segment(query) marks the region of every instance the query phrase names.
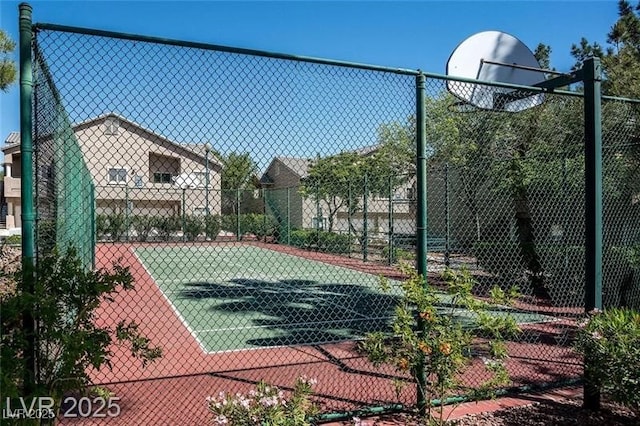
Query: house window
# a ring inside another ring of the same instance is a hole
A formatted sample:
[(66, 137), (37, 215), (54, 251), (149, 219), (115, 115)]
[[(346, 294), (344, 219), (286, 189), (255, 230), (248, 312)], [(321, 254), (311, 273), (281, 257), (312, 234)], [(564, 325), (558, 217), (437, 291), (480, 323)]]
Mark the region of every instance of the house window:
[(108, 180), (110, 184), (119, 184), (126, 183), (126, 179), (127, 173), (126, 169), (122, 168), (110, 168), (108, 171)]
[(416, 199), (416, 195), (413, 187), (408, 187), (410, 188), (406, 188), (406, 198), (409, 200), (414, 200)]
[(325, 217), (313, 217), (312, 220), (312, 226), (314, 229), (325, 230), (325, 226), (329, 218)]
[(156, 183), (171, 183), (172, 181), (172, 175), (171, 173), (167, 173), (155, 172), (153, 175), (153, 182)]
[(119, 120), (116, 118), (107, 118), (105, 121), (105, 128), (104, 130), (106, 135), (116, 135), (118, 134), (119, 124)]

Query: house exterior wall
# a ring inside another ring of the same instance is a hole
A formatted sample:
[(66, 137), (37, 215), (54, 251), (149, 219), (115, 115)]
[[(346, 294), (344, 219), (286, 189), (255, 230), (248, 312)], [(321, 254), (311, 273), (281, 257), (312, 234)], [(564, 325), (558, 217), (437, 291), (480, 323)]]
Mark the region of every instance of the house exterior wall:
[(6, 213), (4, 226), (8, 229), (20, 227), (21, 223), (21, 170), (19, 144), (4, 150), (4, 170), (5, 174), (3, 182), (4, 192), (4, 197), (6, 204)]
[(301, 182), (301, 178), (287, 167), (280, 160), (275, 159), (270, 165), (265, 173), (274, 184), (265, 189), (265, 200), (267, 211), (279, 220), (284, 220), (288, 217), (290, 228), (303, 228), (310, 227), (311, 219), (307, 213), (309, 206), (309, 200), (304, 200), (299, 191)]
[[(324, 230), (329, 228), (329, 205), (324, 201), (317, 202), (311, 197), (303, 197), (300, 192), (301, 178), (277, 158), (272, 161), (265, 174), (271, 182), (266, 190), (267, 200), (268, 211), (276, 217), (286, 217), (288, 212), (291, 228), (300, 228), (311, 229), (317, 226), (316, 218), (320, 212), (324, 222)], [(391, 226), (395, 233), (415, 233), (415, 200), (410, 200), (405, 197), (415, 194), (415, 177), (394, 190), (391, 199), (393, 206), (393, 218)], [(370, 233), (377, 235), (381, 238), (387, 238), (389, 234), (389, 197), (369, 196), (367, 202), (367, 227)], [(342, 233), (350, 233), (348, 209), (346, 205), (338, 210), (334, 217), (332, 231)], [(364, 218), (362, 213), (363, 199), (357, 199), (359, 210), (351, 218), (351, 224), (357, 231), (364, 228)]]
[[(206, 159), (201, 156), (122, 119), (118, 119), (117, 132), (107, 131), (106, 121), (115, 117), (108, 115), (74, 127), (74, 132), (95, 187), (97, 214), (123, 212), (128, 203), (128, 211), (133, 214), (166, 214), (181, 213), (183, 199), (185, 215), (203, 214), (208, 203), (210, 214), (221, 214), (221, 198), (219, 189), (221, 185), (221, 166), (210, 158), (209, 165), (209, 189), (205, 188)], [(20, 145), (14, 145), (3, 149), (5, 155), (4, 162), (5, 176), (3, 184), (5, 200), (7, 204), (6, 228), (19, 227), (21, 223)], [(184, 189), (168, 182), (154, 183), (154, 172), (197, 176), (197, 182), (192, 182)], [(123, 169), (127, 172), (124, 180), (119, 182), (110, 181), (109, 169)], [(53, 189), (42, 187), (40, 191)]]
[[(152, 211), (164, 214), (172, 212), (175, 204), (185, 201), (185, 215), (197, 214), (206, 207), (208, 196), (209, 214), (220, 214), (221, 208), (220, 192), (214, 189), (220, 188), (221, 180), (220, 167), (211, 161), (209, 171), (209, 191), (204, 188), (205, 180), (205, 159), (123, 120), (119, 120), (117, 132), (107, 131), (107, 117), (77, 128), (75, 132), (88, 169), (96, 186), (96, 199), (101, 200), (125, 200), (130, 202), (130, 208), (134, 214), (145, 214)], [(197, 180), (190, 183), (184, 191), (173, 183), (163, 182), (154, 182), (154, 172), (170, 174), (172, 176), (179, 174), (197, 176)], [(124, 181), (115, 181), (108, 171), (111, 169), (123, 169), (126, 174)], [(114, 202), (112, 211), (117, 211), (119, 204)], [(103, 209), (108, 210), (103, 201)], [(150, 203), (155, 207), (149, 208)], [(161, 208), (164, 203), (166, 208)]]

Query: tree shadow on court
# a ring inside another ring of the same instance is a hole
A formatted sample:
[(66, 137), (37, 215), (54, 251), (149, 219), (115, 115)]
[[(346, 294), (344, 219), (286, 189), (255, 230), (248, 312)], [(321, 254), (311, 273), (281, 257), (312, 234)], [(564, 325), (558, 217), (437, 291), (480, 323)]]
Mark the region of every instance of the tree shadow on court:
[(237, 314), (237, 327), (255, 328), (255, 333), (246, 341), (247, 347), (254, 346), (310, 345), (357, 339), (372, 331), (388, 331), (393, 312), (400, 299), (397, 295), (383, 293), (370, 286), (354, 284), (330, 283), (321, 283), (316, 281), (291, 279), (278, 281), (239, 278), (224, 282), (186, 282), (177, 297), (184, 299), (207, 299), (215, 302), (207, 309), (213, 316), (211, 324), (215, 324), (215, 313), (224, 313), (228, 319), (229, 314)]

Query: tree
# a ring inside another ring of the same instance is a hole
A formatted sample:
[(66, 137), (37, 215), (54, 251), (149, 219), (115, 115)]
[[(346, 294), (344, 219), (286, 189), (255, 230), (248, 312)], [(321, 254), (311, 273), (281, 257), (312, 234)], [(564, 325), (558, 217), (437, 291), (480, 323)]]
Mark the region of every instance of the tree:
[[(377, 146), (370, 153), (362, 154), (354, 151), (344, 152), (313, 161), (301, 189), (301, 194), (306, 197), (310, 197), (327, 209), (328, 230), (332, 232), (337, 212), (346, 210), (351, 219), (361, 209), (365, 194), (384, 197), (390, 196), (390, 191), (408, 180), (415, 172), (415, 153), (411, 151), (415, 138), (414, 124), (391, 123), (380, 127)], [(357, 230), (352, 226), (352, 231), (357, 235)]]
[(337, 214), (341, 209), (347, 208), (351, 212), (355, 212), (357, 201), (363, 194), (362, 184), (364, 159), (354, 152), (346, 152), (335, 155), (317, 159), (312, 163), (300, 189), (301, 194), (314, 200), (328, 209), (328, 231), (332, 232)]
[(257, 170), (257, 166), (249, 153), (240, 153), (232, 152), (225, 156), (220, 156), (223, 163), (223, 168), (221, 176), (222, 193), (223, 201), (223, 211), (231, 209), (234, 214), (238, 212), (239, 206), (238, 191), (246, 190), (252, 188), (254, 183), (254, 177)]
[(15, 82), (17, 78), (17, 71), (15, 63), (10, 57), (10, 53), (15, 49), (15, 43), (7, 34), (4, 30), (0, 30), (0, 90), (6, 92), (11, 84)]
[(603, 84), (604, 93), (611, 95), (636, 98), (640, 97), (640, 80), (637, 75), (640, 68), (640, 1), (634, 9), (628, 0), (619, 0), (618, 5), (618, 21), (614, 23), (607, 35), (608, 48), (604, 49), (597, 43), (591, 43), (583, 37), (579, 44), (572, 45), (571, 53), (577, 61), (574, 69), (578, 68), (584, 59), (593, 56), (597, 56), (601, 58), (606, 79)]
[[(18, 397), (49, 396), (55, 399), (55, 409), (59, 409), (62, 398), (66, 392), (81, 391), (91, 384), (90, 369), (111, 368), (114, 360), (113, 345), (123, 345), (130, 351), (131, 355), (145, 366), (163, 356), (161, 348), (153, 346), (149, 338), (145, 337), (136, 322), (122, 318), (114, 327), (96, 322), (96, 311), (100, 305), (113, 302), (115, 294), (134, 289), (134, 279), (128, 267), (123, 266), (116, 262), (107, 269), (85, 270), (74, 248), (70, 247), (62, 254), (55, 249), (38, 259), (35, 284), (31, 293), (23, 289), (21, 271), (11, 274), (4, 270), (0, 271), (0, 284), (15, 290), (0, 296), (0, 382), (4, 397)], [(29, 348), (28, 339), (34, 339), (37, 343), (34, 355), (37, 367), (34, 375), (25, 362), (25, 348)], [(24, 312), (37, 319), (37, 327), (30, 332), (22, 326)], [(23, 378), (30, 377), (35, 386), (32, 390)]]

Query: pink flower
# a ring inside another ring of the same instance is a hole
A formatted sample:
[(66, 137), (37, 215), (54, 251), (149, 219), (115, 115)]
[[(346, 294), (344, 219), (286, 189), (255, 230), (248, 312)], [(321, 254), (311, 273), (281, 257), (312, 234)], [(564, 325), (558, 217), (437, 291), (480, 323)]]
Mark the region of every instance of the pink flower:
[(214, 418), (214, 422), (219, 425), (224, 425), (228, 424), (228, 419), (223, 415), (219, 415)]

